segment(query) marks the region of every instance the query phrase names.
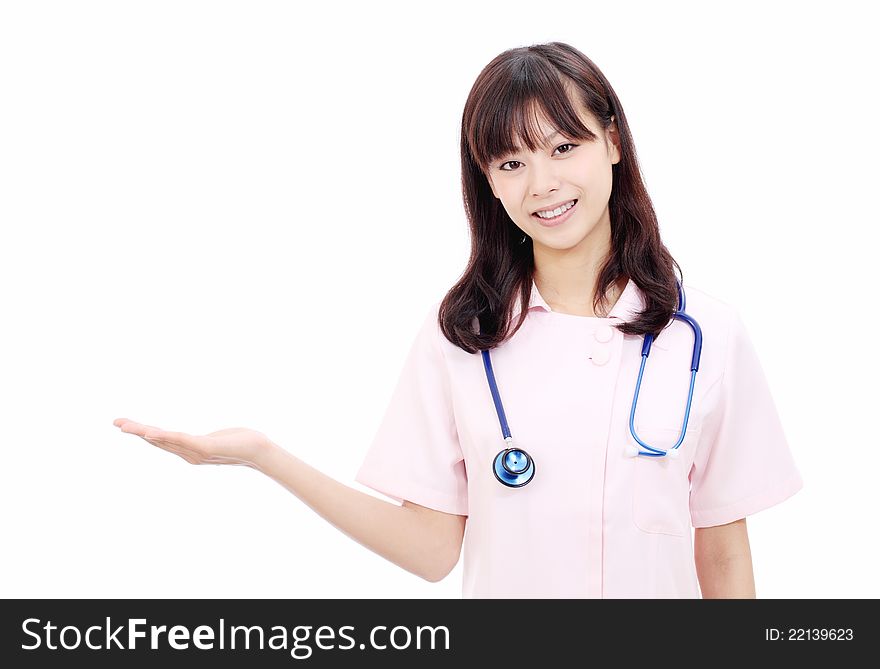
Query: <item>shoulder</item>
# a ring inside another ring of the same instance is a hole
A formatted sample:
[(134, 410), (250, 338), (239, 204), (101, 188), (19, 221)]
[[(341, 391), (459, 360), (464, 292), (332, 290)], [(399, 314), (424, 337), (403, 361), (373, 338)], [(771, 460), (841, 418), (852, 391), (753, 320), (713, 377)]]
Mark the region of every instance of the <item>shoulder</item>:
[(718, 296), (702, 289), (685, 283), (683, 286), (685, 294), (685, 313), (695, 321), (700, 329), (702, 341), (701, 352), (700, 374), (712, 382), (720, 380), (731, 365), (731, 349), (737, 350), (746, 334), (738, 308), (733, 304)]
[(726, 340), (731, 332), (737, 327), (740, 321), (740, 316), (736, 306), (717, 296), (695, 286), (685, 283), (683, 287), (685, 296), (685, 307), (684, 311), (698, 323), (705, 336), (710, 335), (716, 339), (720, 337)]
[(439, 317), (442, 300), (428, 304), (430, 305), (423, 311), (423, 318), (420, 330), (420, 337), (425, 344), (435, 350), (443, 353), (444, 357), (448, 354), (449, 348), (454, 346), (446, 338), (442, 330)]
[[(470, 359), (479, 353), (472, 354), (460, 348), (449, 339), (444, 332), (440, 322), (440, 311), (442, 299), (431, 304), (427, 310), (422, 327), (422, 333), (432, 346), (441, 352), (446, 362), (458, 362)], [(479, 319), (475, 316), (471, 321), (470, 328), (475, 333), (479, 332)]]
[(436, 347), (438, 343), (438, 337), (442, 339), (442, 334), (439, 319), (440, 301), (429, 304), (426, 308), (423, 307), (421, 314), (422, 316), (420, 328), (420, 337), (433, 346)]
[(728, 318), (736, 311), (735, 306), (725, 300), (698, 287), (685, 283), (683, 285), (686, 303), (685, 308), (685, 312), (689, 313), (694, 312), (695, 318), (698, 313), (710, 319), (724, 319)]

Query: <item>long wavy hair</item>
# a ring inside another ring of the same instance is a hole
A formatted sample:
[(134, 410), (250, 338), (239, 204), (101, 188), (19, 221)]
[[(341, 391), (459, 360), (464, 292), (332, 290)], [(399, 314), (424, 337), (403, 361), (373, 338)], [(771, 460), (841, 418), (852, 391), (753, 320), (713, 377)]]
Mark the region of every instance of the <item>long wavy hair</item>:
[[(591, 112), (605, 130), (616, 120), (620, 144), (620, 161), (612, 166), (612, 188), (609, 200), (611, 239), (609, 254), (597, 277), (594, 313), (605, 313), (607, 288), (624, 278), (631, 279), (644, 292), (646, 307), (633, 321), (615, 325), (622, 333), (632, 335), (654, 334), (655, 339), (670, 322), (679, 300), (673, 266), (682, 271), (661, 240), (656, 214), (642, 179), (631, 133), (621, 104), (607, 79), (590, 59), (567, 43), (553, 42), (506, 50), (493, 59), (479, 74), (466, 101), (461, 122), (461, 151), (463, 200), (471, 234), (471, 254), (465, 271), (441, 301), (438, 318), (443, 335), (453, 344), (470, 353), (493, 348), (513, 336), (526, 319), (534, 272), (533, 242), (516, 226), (492, 191), (487, 176), (491, 162), (518, 149), (522, 141), (533, 152), (543, 143), (534, 122), (536, 108), (564, 134), (582, 141), (598, 141), (597, 136), (582, 124), (567, 89), (576, 91), (576, 100)], [(515, 296), (519, 296), (522, 311), (511, 331)]]

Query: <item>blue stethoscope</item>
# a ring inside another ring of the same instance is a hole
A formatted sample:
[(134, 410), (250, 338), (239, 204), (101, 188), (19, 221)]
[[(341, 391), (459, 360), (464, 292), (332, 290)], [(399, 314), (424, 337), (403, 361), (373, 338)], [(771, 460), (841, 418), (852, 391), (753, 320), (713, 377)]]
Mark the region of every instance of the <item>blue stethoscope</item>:
[[(693, 329), (694, 339), (691, 367), (691, 378), (685, 414), (680, 436), (675, 444), (667, 450), (655, 448), (642, 441), (635, 432), (634, 420), (640, 387), (647, 359), (650, 353), (653, 337), (651, 333), (645, 334), (641, 355), (642, 359), (632, 405), (629, 422), (630, 431), (636, 442), (648, 450), (644, 451), (637, 446), (629, 446), (629, 454), (633, 456), (643, 455), (655, 457), (677, 457), (679, 453), (678, 449), (684, 438), (691, 408), (695, 379), (699, 366), (702, 344), (701, 328), (694, 318), (685, 313), (685, 298), (682, 284), (677, 280), (679, 299), (678, 309), (673, 313), (673, 319), (685, 321)], [(535, 462), (526, 451), (512, 445), (512, 438), (496, 383), (488, 350), (483, 350), (482, 354), (487, 378), (501, 427), (506, 447), (497, 454), (493, 462), (493, 472), (498, 481), (509, 487), (522, 487), (531, 481), (535, 472)]]

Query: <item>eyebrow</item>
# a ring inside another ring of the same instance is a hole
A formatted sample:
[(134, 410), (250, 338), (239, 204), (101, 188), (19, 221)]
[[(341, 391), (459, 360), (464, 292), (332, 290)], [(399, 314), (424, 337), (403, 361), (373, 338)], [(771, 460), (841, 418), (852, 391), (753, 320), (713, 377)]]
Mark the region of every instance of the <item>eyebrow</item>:
[[(550, 142), (550, 140), (556, 136), (562, 134), (557, 130), (544, 138), (544, 143), (546, 144)], [(507, 157), (509, 155), (513, 155), (514, 151), (503, 155), (501, 158)]]

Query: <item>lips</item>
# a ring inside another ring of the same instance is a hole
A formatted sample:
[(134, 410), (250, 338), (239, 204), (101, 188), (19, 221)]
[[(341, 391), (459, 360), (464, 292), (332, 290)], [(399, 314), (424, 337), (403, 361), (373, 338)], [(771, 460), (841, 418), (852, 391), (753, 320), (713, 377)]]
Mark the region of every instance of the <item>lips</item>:
[(568, 200), (561, 202), (555, 204), (538, 210), (532, 213), (532, 215), (536, 215), (539, 213), (545, 213), (556, 209), (562, 206), (568, 205), (570, 203), (577, 203), (577, 198), (573, 198)]
[(577, 199), (573, 199), (574, 204), (559, 215), (553, 218), (543, 218), (534, 213), (531, 215), (544, 227), (554, 227), (563, 224), (568, 218), (572, 216), (579, 203)]

